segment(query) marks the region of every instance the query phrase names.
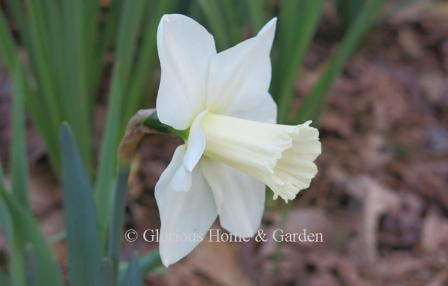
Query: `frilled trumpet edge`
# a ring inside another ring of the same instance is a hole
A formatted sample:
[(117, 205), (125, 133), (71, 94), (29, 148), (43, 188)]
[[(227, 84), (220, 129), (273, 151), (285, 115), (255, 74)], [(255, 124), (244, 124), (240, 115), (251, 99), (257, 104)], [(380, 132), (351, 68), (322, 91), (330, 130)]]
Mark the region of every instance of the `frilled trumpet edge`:
[(219, 160), (234, 168), (253, 176), (271, 188), (274, 193), (274, 199), (281, 197), (286, 202), (295, 198), (299, 191), (308, 188), (312, 179), (317, 174), (317, 168), (314, 161), (321, 152), (321, 145), (319, 139), (319, 133), (317, 129), (309, 126), (311, 121), (295, 126), (272, 124), (246, 120), (222, 115), (208, 114), (203, 118), (201, 126), (206, 140), (206, 146), (204, 155), (212, 159)]

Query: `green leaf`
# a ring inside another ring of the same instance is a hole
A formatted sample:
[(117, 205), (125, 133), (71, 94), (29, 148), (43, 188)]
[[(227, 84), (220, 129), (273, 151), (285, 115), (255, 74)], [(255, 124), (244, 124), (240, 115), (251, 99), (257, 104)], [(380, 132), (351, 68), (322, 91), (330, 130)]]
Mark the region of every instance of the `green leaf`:
[(104, 56), (108, 49), (111, 48), (114, 38), (117, 32), (118, 25), (120, 12), (122, 9), (123, 1), (119, 0), (112, 0), (110, 6), (109, 10), (106, 17), (105, 26), (103, 33), (101, 34), (100, 49), (100, 56)]
[[(54, 165), (57, 165), (57, 154), (56, 150), (57, 144), (57, 138), (52, 130), (48, 113), (45, 102), (38, 98), (36, 93), (31, 92), (26, 79), (23, 69), (21, 66), (17, 56), (15, 43), (13, 39), (3, 12), (0, 9), (0, 60), (5, 66), (8, 71), (13, 75), (17, 72), (23, 80), (23, 86), (22, 91), (24, 95), (30, 115), (36, 127), (46, 143), (47, 144), (50, 158)], [(20, 2), (10, 0), (11, 5), (20, 6)], [(18, 13), (22, 9), (19, 7)], [(25, 43), (29, 43), (26, 40)]]
[(334, 79), (339, 73), (350, 56), (358, 46), (360, 41), (371, 23), (372, 18), (375, 16), (384, 3), (384, 0), (368, 0), (365, 4), (348, 31), (336, 51), (330, 59), (324, 71), (305, 99), (293, 123), (300, 123), (306, 120), (311, 119), (317, 120), (326, 95)]
[(6, 4), (7, 10), (12, 17), (17, 26), (21, 33), (21, 40), (25, 42), (27, 42), (28, 38), (27, 23), (26, 15), (23, 1), (10, 0), (6, 0)]
[(122, 282), (121, 285), (124, 286), (132, 285), (133, 286), (143, 286), (143, 278), (141, 270), (140, 263), (138, 255), (134, 253), (128, 266), (126, 273)]
[(280, 49), (279, 53), (280, 57), (275, 70), (273, 86), (273, 93), (278, 99), (279, 110), (278, 119), (280, 123), (286, 123), (288, 115), (291, 105), (291, 101), (294, 95), (294, 88), (299, 70), (301, 66), (306, 51), (310, 44), (318, 23), (319, 17), (325, 2), (324, 0), (304, 0), (300, 2), (300, 7), (298, 7), (298, 1), (294, 0), (283, 0), (281, 8), (281, 16), (279, 21)]
[(14, 196), (8, 193), (1, 191), (0, 196), (2, 200), (9, 212), (11, 220), (12, 232), (12, 237), (10, 245), (10, 271), (12, 284), (16, 286), (26, 286), (26, 278), (29, 272), (26, 263), (24, 254), (28, 245), (32, 246), (34, 254), (35, 276), (36, 285), (57, 286), (62, 285), (62, 280), (59, 272), (59, 268), (45, 239), (38, 227), (37, 223), (33, 218), (29, 210), (23, 207)]
[[(124, 129), (126, 124), (142, 103), (142, 96), (147, 107), (152, 99), (154, 94), (152, 90), (144, 90), (149, 88), (148, 79), (150, 79), (151, 73), (156, 63), (156, 39), (157, 27), (161, 17), (173, 4), (173, 1), (163, 0), (159, 1), (151, 1), (144, 16), (148, 19), (144, 28), (142, 35), (142, 43), (139, 52), (138, 59), (133, 76), (131, 79), (129, 93), (127, 97), (125, 110), (121, 128)], [(155, 3), (158, 3), (156, 7)]]
[(240, 1), (230, 0), (223, 0), (225, 1), (219, 0), (217, 3), (219, 11), (223, 14), (225, 26), (226, 27), (230, 42), (229, 41), (229, 46), (224, 47), (229, 49), (229, 47), (238, 43), (242, 35), (241, 31), (247, 20), (247, 17), (244, 17), (245, 23), (240, 23), (239, 12), (240, 8), (238, 5)]
[(336, 11), (344, 29), (348, 29), (353, 23), (355, 21), (358, 14), (366, 0), (334, 0), (334, 4), (336, 9)]
[[(3, 200), (0, 200), (0, 224), (1, 228), (5, 234), (7, 242), (10, 244), (12, 240), (12, 228), (10, 216), (9, 211)], [(4, 177), (2, 167), (0, 161), (0, 194), (5, 194), (6, 192), (6, 187), (4, 183)]]
[(142, 273), (145, 274), (149, 273), (153, 271), (162, 265), (162, 263), (159, 251), (155, 250), (154, 250), (145, 255), (143, 255), (140, 259), (140, 264), (142, 269)]
[(103, 286), (107, 286), (116, 285), (115, 276), (113, 272), (112, 262), (109, 257), (105, 257), (102, 261), (101, 263), (100, 270), (98, 274), (99, 275), (97, 281), (98, 282), (94, 285)]
[(73, 136), (68, 126), (64, 124), (61, 129), (61, 143), (62, 175), (64, 210), (64, 220), (67, 234), (68, 252), (69, 278), (71, 286), (94, 285), (95, 279), (98, 275), (100, 263), (100, 252), (94, 205), (90, 183), (82, 162)]
[[(5, 204), (1, 199), (0, 201), (0, 226), (2, 231), (4, 232), (6, 240), (8, 244), (11, 244), (13, 231), (12, 226), (9, 210)], [(4, 193), (5, 192), (6, 192), (4, 188), (0, 184), (0, 192)]]
[(26, 279), (27, 283), (27, 286), (36, 286), (36, 266), (35, 253), (32, 244), (28, 244), (25, 249), (24, 256), (25, 266), (27, 270), (27, 275)]
[(25, 16), (26, 24), (20, 31), (22, 35), (25, 35), (24, 42), (30, 62), (34, 79), (33, 83), (27, 91), (26, 104), (30, 110), (32, 118), (38, 130), (42, 135), (47, 146), (51, 161), (55, 171), (59, 172), (59, 146), (58, 133), (61, 116), (62, 111), (59, 100), (61, 96), (61, 92), (59, 89), (59, 74), (55, 69), (57, 57), (58, 52), (51, 49), (52, 40), (48, 28), (48, 17), (44, 5), (37, 0), (25, 0), (23, 12)]
[(12, 124), (11, 128), (12, 132), (11, 152), (10, 153), (11, 159), (12, 189), (13, 193), (24, 206), (28, 206), (28, 200), (27, 196), (28, 190), (28, 170), (27, 157), (26, 138), (24, 106), (24, 80), (18, 66), (17, 65), (13, 77), (13, 85), (12, 108), (13, 112), (12, 117)]
[(229, 33), (228, 25), (231, 23), (227, 23), (225, 19), (220, 6), (220, 2), (216, 0), (198, 0), (197, 2), (199, 6), (203, 12), (206, 18), (211, 30), (216, 42), (216, 44), (219, 49), (223, 49), (230, 46), (232, 41), (231, 37)]
[[(7, 245), (11, 245), (12, 243), (13, 236), (13, 232), (11, 220), (10, 216), (9, 211), (2, 198), (1, 200), (0, 198), (0, 236), (3, 232), (3, 234), (6, 240)], [(0, 285), (4, 285), (9, 286), (10, 284), (10, 278), (7, 272), (0, 271)], [(6, 193), (6, 190), (4, 186), (0, 180), (0, 194)], [(1, 174), (1, 165), (0, 167), (0, 176)], [(0, 196), (1, 199), (1, 195)]]
[(6, 190), (6, 188), (4, 178), (4, 174), (3, 169), (0, 161), (0, 189)]
[(10, 286), (11, 285), (10, 283), (10, 279), (8, 273), (1, 271), (0, 272), (0, 285), (6, 286)]
[[(146, 254), (141, 256), (139, 259), (140, 259), (140, 266), (142, 274), (145, 275), (152, 272), (162, 265), (160, 254), (158, 250), (153, 250)], [(123, 276), (127, 268), (128, 263), (124, 262), (120, 265), (120, 276)]]
[(125, 96), (127, 95), (126, 88), (128, 87), (139, 29), (142, 19), (143, 12), (145, 9), (145, 1), (141, 0), (125, 1), (121, 13), (120, 24), (116, 44), (117, 48), (115, 58), (115, 64), (112, 77), (110, 98), (105, 130), (102, 139), (99, 160), (99, 171), (95, 189), (95, 196), (98, 215), (98, 221), (100, 228), (100, 240), (104, 246), (107, 234), (107, 228), (113, 202), (113, 190), (116, 167), (116, 152), (120, 137), (123, 132), (120, 127), (123, 119), (122, 110)]
[(248, 8), (252, 24), (252, 27), (254, 31), (258, 31), (263, 26), (265, 21), (264, 12), (264, 0), (247, 0)]
[[(128, 184), (129, 166), (120, 166), (118, 173), (118, 179), (115, 192), (114, 203), (112, 211), (112, 219), (110, 223), (109, 231), (108, 248), (108, 256), (111, 260), (113, 269), (113, 274), (116, 275), (117, 273), (120, 259), (120, 255), (122, 246), (123, 228), (126, 200), (127, 188)], [(116, 276), (114, 280), (118, 280)]]
[(61, 116), (61, 110), (59, 110), (57, 89), (53, 79), (56, 78), (55, 72), (52, 68), (51, 52), (49, 47), (50, 41), (48, 37), (49, 33), (46, 31), (45, 16), (42, 5), (36, 0), (26, 0), (27, 8), (26, 6), (27, 18), (29, 21), (27, 28), (29, 29), (30, 41), (29, 45), (27, 48), (31, 59), (34, 72), (38, 85), (41, 90), (43, 95), (41, 104), (45, 104), (46, 110), (51, 120), (53, 130), (57, 130)]
[(158, 117), (156, 110), (155, 112), (151, 113), (151, 115), (146, 118), (143, 124), (151, 129), (156, 130), (162, 133), (172, 134), (173, 135), (177, 136), (185, 141), (188, 139), (189, 131), (189, 129), (182, 130), (178, 130), (173, 128), (172, 127), (161, 122)]
[[(93, 1), (81, 1), (63, 0), (62, 7), (64, 28), (63, 39), (65, 39), (62, 46), (64, 52), (62, 60), (67, 68), (63, 69), (64, 75), (64, 85), (62, 89), (65, 95), (61, 97), (61, 105), (63, 112), (63, 119), (67, 121), (71, 126), (79, 147), (81, 156), (86, 165), (87, 170), (91, 170), (90, 138), (91, 104), (92, 103), (89, 84), (92, 75), (90, 74), (91, 70), (97, 70), (93, 67), (96, 63), (90, 54), (94, 47), (88, 45), (87, 41), (88, 35), (85, 25), (89, 24), (90, 19), (87, 19), (88, 13), (86, 4)], [(98, 27), (92, 23), (90, 30), (94, 30)], [(90, 62), (91, 67), (87, 68)]]
[(17, 61), (17, 55), (15, 49), (16, 49), (15, 44), (8, 26), (7, 21), (4, 14), (0, 8), (0, 62), (5, 66), (8, 71), (13, 71)]

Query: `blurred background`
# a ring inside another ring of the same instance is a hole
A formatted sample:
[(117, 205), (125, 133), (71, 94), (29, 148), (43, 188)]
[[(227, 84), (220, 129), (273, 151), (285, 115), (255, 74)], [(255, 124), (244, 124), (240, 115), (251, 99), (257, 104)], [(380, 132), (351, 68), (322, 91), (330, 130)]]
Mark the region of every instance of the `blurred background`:
[[(128, 119), (140, 108), (153, 106), (159, 79), (159, 66), (155, 49), (155, 32), (161, 14), (177, 12), (188, 15), (207, 27), (214, 36), (221, 51), (256, 33), (265, 22), (276, 15), (280, 19), (272, 56), (274, 70), (271, 92), (279, 105), (279, 122), (298, 123), (313, 118), (321, 133), (322, 154), (317, 161), (319, 172), (308, 190), (302, 192), (286, 208), (282, 202), (268, 200), (262, 227), (267, 234), (281, 227), (290, 233), (304, 230), (323, 233), (324, 243), (207, 243), (203, 243), (183, 260), (168, 269), (158, 268), (144, 277), (146, 285), (415, 285), (441, 286), (448, 284), (448, 1), (371, 1), (250, 1), (99, 1), (95, 18), (88, 8), (76, 6), (77, 1), (55, 1), (61, 5), (53, 8), (52, 0), (1, 0), (0, 5), (0, 160), (5, 172), (5, 182), (11, 181), (12, 154), (23, 152), (28, 165), (29, 205), (45, 236), (51, 240), (54, 253), (65, 276), (67, 275), (65, 242), (57, 236), (64, 228), (61, 187), (59, 182), (58, 123), (68, 121), (72, 127), (85, 164), (98, 192), (113, 172), (114, 163), (107, 160), (114, 151)], [(129, 184), (124, 229), (133, 228), (140, 233), (149, 228), (159, 228), (160, 222), (154, 195), (154, 186), (180, 141), (167, 135), (147, 137), (134, 161)], [(26, 108), (26, 128), (23, 136), (14, 132), (14, 95), (21, 90)], [(143, 255), (158, 246), (140, 239), (133, 243), (124, 243), (123, 259), (136, 249)], [(6, 269), (9, 253), (6, 240), (0, 231), (0, 269)]]

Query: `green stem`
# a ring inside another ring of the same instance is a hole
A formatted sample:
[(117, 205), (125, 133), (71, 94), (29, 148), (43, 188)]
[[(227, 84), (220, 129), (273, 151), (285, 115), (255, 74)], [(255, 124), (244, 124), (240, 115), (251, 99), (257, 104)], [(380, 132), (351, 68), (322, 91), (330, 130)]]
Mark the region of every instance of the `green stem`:
[(162, 133), (172, 134), (181, 138), (185, 141), (188, 139), (189, 131), (189, 129), (182, 130), (178, 130), (173, 128), (172, 127), (162, 123), (158, 118), (157, 113), (158, 112), (154, 112), (148, 117), (146, 119), (143, 124), (151, 129), (158, 131)]

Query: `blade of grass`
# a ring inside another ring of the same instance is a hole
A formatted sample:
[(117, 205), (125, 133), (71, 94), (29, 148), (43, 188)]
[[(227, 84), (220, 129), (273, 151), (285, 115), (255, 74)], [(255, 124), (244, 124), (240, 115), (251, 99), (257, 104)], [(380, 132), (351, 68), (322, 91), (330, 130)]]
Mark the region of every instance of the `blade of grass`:
[(140, 259), (140, 264), (142, 269), (142, 273), (145, 274), (149, 273), (153, 271), (158, 267), (162, 265), (162, 261), (161, 260), (159, 251), (155, 250), (148, 253), (149, 254), (143, 255)]
[[(143, 40), (133, 76), (130, 85), (130, 91), (127, 97), (126, 108), (124, 114), (124, 120), (122, 120), (122, 125), (121, 130), (125, 129), (125, 125), (139, 107), (142, 102), (142, 96), (144, 93), (144, 99), (148, 101), (152, 100), (151, 91), (144, 92), (145, 87), (148, 87), (148, 78), (150, 78), (150, 73), (154, 68), (156, 61), (156, 30), (161, 17), (169, 8), (173, 6), (173, 1), (163, 0), (157, 2), (159, 3), (156, 8), (155, 5), (148, 5), (148, 10), (145, 14), (146, 18), (150, 18), (148, 19), (143, 32)], [(153, 4), (156, 2), (150, 2)]]
[(25, 266), (27, 270), (26, 276), (27, 286), (36, 286), (36, 265), (34, 249), (32, 244), (28, 244), (25, 248), (24, 256)]
[(365, 2), (365, 0), (333, 0), (334, 4), (339, 18), (344, 28), (344, 29), (348, 29), (355, 20), (360, 10)]
[[(306, 99), (304, 105), (302, 105), (301, 111), (294, 122), (302, 122), (308, 119), (313, 118), (317, 119), (319, 112), (319, 108), (323, 101), (325, 93), (328, 91), (331, 82), (358, 44), (369, 24), (373, 16), (377, 14), (378, 11), (384, 2), (384, 0), (368, 0), (359, 13), (355, 21), (336, 52), (331, 59), (326, 69)], [(277, 275), (278, 271), (280, 256), (280, 250), (283, 244), (282, 242), (278, 242), (275, 248), (273, 257), (274, 275)], [(291, 208), (291, 203), (283, 205), (282, 217), (280, 224), (280, 229), (285, 227)]]
[[(240, 40), (241, 36), (241, 32), (242, 28), (245, 23), (240, 23), (238, 15), (238, 11), (239, 7), (238, 5), (238, 1), (230, 0), (225, 1), (218, 1), (216, 2), (223, 16), (225, 27), (226, 27), (230, 42), (228, 44), (230, 45), (224, 48), (227, 48), (236, 43)], [(246, 20), (246, 16), (244, 19)]]
[(50, 115), (51, 121), (55, 128), (52, 130), (57, 130), (60, 117), (59, 105), (58, 104), (56, 89), (52, 79), (55, 77), (51, 68), (51, 57), (49, 53), (49, 44), (48, 33), (45, 28), (45, 22), (44, 20), (45, 14), (42, 10), (42, 6), (35, 0), (26, 0), (27, 7), (27, 19), (29, 20), (28, 31), (29, 29), (31, 43), (28, 47), (28, 52), (33, 62), (33, 66), (36, 77), (41, 85), (45, 100), (48, 109), (46, 110)]
[[(283, 124), (287, 122), (289, 112), (292, 99), (294, 95), (294, 88), (299, 70), (307, 49), (315, 32), (319, 18), (324, 5), (324, 0), (303, 0), (299, 1), (293, 0), (282, 0), (280, 9), (279, 32), (279, 51), (277, 59), (274, 63), (274, 73), (271, 91), (278, 104), (278, 122)], [(272, 196), (268, 195), (266, 202), (267, 209), (268, 208), (276, 205)]]
[[(6, 241), (10, 246), (12, 242), (12, 226), (9, 211), (6, 205), (3, 201), (4, 200), (0, 200), (0, 223), (1, 229), (5, 235)], [(6, 193), (6, 187), (0, 181), (0, 193)]]
[(143, 286), (143, 275), (142, 275), (140, 263), (138, 255), (135, 253), (133, 253), (131, 260), (129, 264), (123, 280), (120, 284), (123, 286), (131, 285), (136, 286)]
[(10, 286), (11, 285), (10, 283), (10, 279), (8, 273), (4, 272), (5, 271), (0, 271), (0, 285)]
[(23, 91), (25, 95), (25, 100), (32, 119), (36, 127), (46, 143), (49, 147), (48, 150), (51, 161), (57, 163), (57, 156), (56, 149), (51, 146), (57, 146), (57, 138), (52, 133), (50, 119), (46, 110), (46, 105), (39, 100), (36, 93), (31, 91), (28, 83), (27, 83), (23, 67), (20, 67), (16, 51), (16, 47), (10, 31), (8, 28), (7, 22), (2, 11), (0, 9), (0, 60), (5, 66), (8, 71), (12, 74), (16, 72), (21, 74), (21, 76), (24, 80)]
[(49, 237), (48, 240), (50, 244), (51, 245), (52, 245), (57, 242), (62, 241), (66, 239), (66, 235), (67, 235), (66, 231), (61, 231)]
[(319, 78), (304, 101), (298, 113), (293, 122), (298, 123), (310, 119), (317, 121), (321, 107), (324, 102), (326, 93), (327, 93), (334, 79), (342, 69), (345, 63), (358, 46), (360, 41), (370, 25), (372, 18), (376, 15), (383, 4), (385, 0), (368, 0), (364, 5), (334, 54), (330, 59), (324, 71)]
[[(90, 105), (91, 101), (89, 97), (88, 77), (90, 73), (87, 62), (91, 60), (88, 55), (86, 40), (86, 29), (84, 26), (88, 20), (84, 18), (89, 15), (85, 12), (86, 1), (82, 1), (63, 0), (62, 4), (64, 27), (64, 59), (65, 67), (71, 67), (65, 69), (64, 94), (61, 98), (64, 117), (72, 127), (80, 149), (80, 153), (89, 171), (92, 169), (91, 163), (90, 144)], [(89, 29), (96, 29), (95, 25)]]
[(97, 43), (98, 49), (96, 57), (98, 60), (95, 71), (93, 71), (93, 76), (96, 78), (92, 79), (92, 88), (98, 88), (101, 78), (103, 65), (106, 59), (106, 55), (107, 55), (116, 37), (119, 20), (120, 10), (121, 12), (124, 1), (116, 0), (111, 0), (110, 4), (108, 8), (102, 28), (99, 32), (98, 36), (99, 42)]
[[(145, 275), (152, 272), (162, 265), (162, 260), (161, 262), (160, 254), (158, 250), (154, 250), (144, 255), (140, 256), (140, 265), (142, 274)], [(128, 266), (128, 263), (124, 262), (123, 261), (120, 265), (120, 276), (123, 276)]]
[[(57, 174), (59, 171), (58, 167), (59, 165), (59, 156), (57, 146), (58, 148), (57, 136), (54, 135), (53, 129), (51, 127), (50, 119), (47, 113), (45, 113), (45, 105), (41, 105), (40, 96), (38, 96), (37, 92), (30, 89), (30, 85), (26, 80), (24, 83), (25, 104), (28, 112), (33, 123), (39, 133), (46, 144), (47, 148), (47, 153), (54, 169)], [(23, 67), (21, 71), (23, 79), (24, 77)]]
[[(285, 37), (291, 37), (291, 39), (285, 39), (280, 52), (282, 59), (280, 60), (282, 64), (281, 69), (276, 71), (277, 77), (275, 78), (276, 82), (276, 88), (275, 92), (278, 99), (279, 111), (278, 118), (280, 123), (286, 123), (292, 99), (294, 95), (294, 88), (298, 73), (306, 51), (314, 34), (323, 7), (325, 2), (324, 0), (302, 0), (298, 15), (292, 15), (290, 10), (282, 13), (287, 17), (284, 25), (280, 24), (281, 29), (287, 30), (287, 32), (282, 31), (281, 34)], [(287, 18), (297, 17), (298, 21), (295, 22), (294, 26), (285, 26), (295, 20)], [(280, 9), (287, 9), (295, 5), (290, 3), (285, 7)], [(291, 31), (291, 27), (295, 27), (296, 33)]]
[(129, 166), (119, 166), (118, 177), (115, 193), (114, 204), (112, 211), (112, 219), (110, 225), (109, 231), (108, 248), (108, 256), (111, 260), (112, 264), (112, 272), (115, 277), (113, 280), (116, 281), (119, 279), (114, 275), (117, 275), (122, 245), (123, 230), (124, 218), (126, 202), (127, 186), (129, 173)]
[(44, 24), (47, 39), (49, 40), (48, 47), (50, 48), (52, 69), (55, 71), (56, 76), (62, 75), (65, 71), (64, 60), (63, 55), (64, 49), (63, 45), (64, 41), (64, 16), (62, 13), (61, 2), (58, 0), (41, 0), (41, 4), (43, 7), (43, 11), (45, 11)]
[(279, 52), (273, 55), (274, 61), (273, 60), (274, 68), (273, 66), (274, 71), (271, 86), (271, 91), (273, 91), (274, 98), (278, 98), (277, 91), (280, 85), (282, 77), (277, 73), (282, 72), (283, 67), (288, 64), (287, 56), (282, 51), (287, 51), (292, 45), (294, 37), (300, 37), (295, 34), (297, 33), (292, 33), (291, 27), (297, 27), (298, 22), (300, 18), (297, 17), (300, 10), (299, 7), (303, 0), (298, 1), (292, 0), (282, 0), (279, 9), (279, 17), (277, 30), (278, 46)]
[[(278, 241), (275, 243), (275, 247), (274, 249), (272, 258), (273, 268), (273, 275), (276, 279), (279, 273), (279, 267), (281, 255), (281, 249), (283, 245), (284, 241)], [(280, 222), (279, 229), (285, 229), (289, 216), (291, 209), (292, 204), (291, 202), (283, 205), (281, 217)]]
[[(39, 4), (39, 8), (35, 13), (37, 18), (42, 22), (39, 37), (42, 37), (45, 42), (44, 51), (48, 70), (51, 74), (52, 78), (51, 83), (56, 95), (55, 101), (57, 102), (58, 110), (60, 113), (60, 117), (56, 123), (56, 129), (50, 129), (52, 134), (59, 134), (59, 124), (67, 114), (66, 110), (64, 109), (65, 99), (70, 91), (64, 84), (66, 80), (65, 75), (70, 68), (67, 67), (64, 43), (66, 43), (65, 18), (62, 9), (62, 1), (56, 0), (41, 0)], [(33, 43), (26, 43), (25, 45), (28, 49), (33, 66), (34, 74), (40, 71), (36, 66), (36, 62), (34, 59)], [(59, 136), (53, 136), (56, 140), (56, 144), (51, 149), (56, 149), (58, 161), (60, 156), (59, 147)], [(45, 97), (42, 83), (38, 82), (38, 91), (36, 95), (40, 97)], [(45, 113), (42, 107), (38, 111), (39, 117), (43, 117)], [(56, 172), (60, 171), (59, 166), (53, 166)], [(40, 75), (34, 75), (37, 77)]]
[(113, 280), (115, 277), (112, 272), (112, 263), (109, 257), (105, 257), (102, 261), (100, 268), (100, 270), (96, 285), (101, 286), (107, 286), (116, 285), (116, 282)]
[(6, 3), (7, 9), (12, 17), (18, 28), (20, 32), (20, 34), (22, 41), (27, 42), (29, 38), (28, 34), (26, 16), (24, 5), (23, 1), (9, 0), (7, 0)]
[(61, 129), (61, 143), (62, 175), (64, 211), (64, 220), (67, 233), (68, 252), (69, 278), (71, 285), (94, 285), (100, 266), (100, 252), (94, 204), (89, 180), (85, 170), (73, 136), (68, 125), (64, 124)]
[(36, 84), (39, 96), (36, 100), (38, 103), (35, 108), (35, 116), (40, 117), (48, 117), (44, 120), (40, 121), (48, 125), (41, 126), (39, 130), (47, 129), (49, 130), (47, 142), (48, 149), (51, 149), (50, 153), (57, 154), (53, 159), (53, 166), (57, 167), (54, 169), (58, 171), (59, 161), (59, 156), (58, 136), (55, 130), (58, 130), (61, 117), (61, 110), (59, 105), (57, 84), (55, 82), (56, 76), (53, 67), (55, 66), (52, 62), (49, 33), (45, 21), (46, 15), (42, 5), (36, 0), (26, 0), (26, 18), (28, 21), (27, 29), (29, 32), (29, 41), (26, 45), (31, 62), (33, 71), (36, 79)]
[(126, 1), (121, 14), (119, 31), (116, 44), (117, 48), (116, 53), (116, 63), (113, 71), (108, 114), (106, 120), (106, 125), (102, 140), (99, 161), (99, 172), (95, 189), (95, 196), (98, 215), (98, 220), (100, 228), (100, 240), (103, 246), (106, 238), (108, 221), (111, 211), (113, 195), (113, 186), (115, 174), (116, 159), (115, 155), (119, 140), (122, 130), (119, 130), (123, 119), (122, 110), (124, 96), (127, 94), (125, 91), (129, 83), (129, 75), (131, 71), (133, 57), (140, 25), (145, 7), (145, 1), (141, 0), (135, 1)]
[(100, 56), (104, 56), (106, 52), (111, 46), (114, 41), (114, 37), (117, 33), (119, 21), (120, 11), (122, 11), (123, 1), (117, 0), (112, 0), (109, 6), (109, 11), (108, 11), (103, 30), (100, 36), (101, 39), (100, 44)]
[[(94, 102), (94, 93), (97, 88), (98, 79), (99, 75), (99, 70), (98, 66), (101, 67), (102, 58), (98, 56), (99, 54), (99, 46), (98, 37), (99, 33), (98, 24), (100, 8), (100, 1), (93, 1), (85, 0), (85, 14), (84, 18), (83, 25), (83, 34), (85, 38), (84, 43), (84, 50), (86, 55), (84, 59), (85, 63), (84, 64), (86, 74), (87, 82), (87, 95), (88, 107), (91, 107)], [(91, 108), (89, 108), (88, 111), (90, 114)]]
[(3, 202), (7, 208), (10, 214), (12, 229), (12, 237), (10, 247), (10, 271), (12, 284), (16, 286), (26, 286), (26, 279), (28, 271), (26, 267), (25, 258), (23, 254), (26, 250), (27, 245), (32, 245), (34, 250), (35, 263), (36, 285), (57, 286), (62, 286), (62, 280), (59, 272), (59, 268), (45, 239), (38, 227), (37, 223), (33, 218), (29, 210), (22, 207), (15, 197), (8, 193), (1, 191), (0, 196)]
[(4, 178), (4, 173), (2, 165), (0, 160), (0, 190), (2, 187), (5, 191), (6, 189)]
[(264, 0), (247, 0), (247, 3), (251, 21), (252, 27), (254, 31), (256, 31), (260, 30), (263, 25), (265, 21), (264, 12)]
[(8, 71), (12, 72), (16, 65), (17, 59), (16, 49), (15, 44), (10, 31), (8, 28), (7, 21), (4, 14), (0, 8), (0, 62), (5, 66)]
[(196, 2), (199, 6), (203, 12), (209, 25), (216, 42), (216, 44), (219, 49), (223, 49), (230, 46), (231, 41), (226, 25), (227, 24), (224, 19), (222, 14), (219, 8), (219, 2), (215, 0), (199, 0)]
[(11, 160), (12, 188), (13, 193), (21, 204), (26, 207), (28, 207), (28, 170), (26, 140), (24, 100), (24, 80), (18, 66), (14, 72), (13, 79), (12, 116), (12, 124), (11, 129), (12, 133), (11, 140), (11, 148), (10, 152)]

